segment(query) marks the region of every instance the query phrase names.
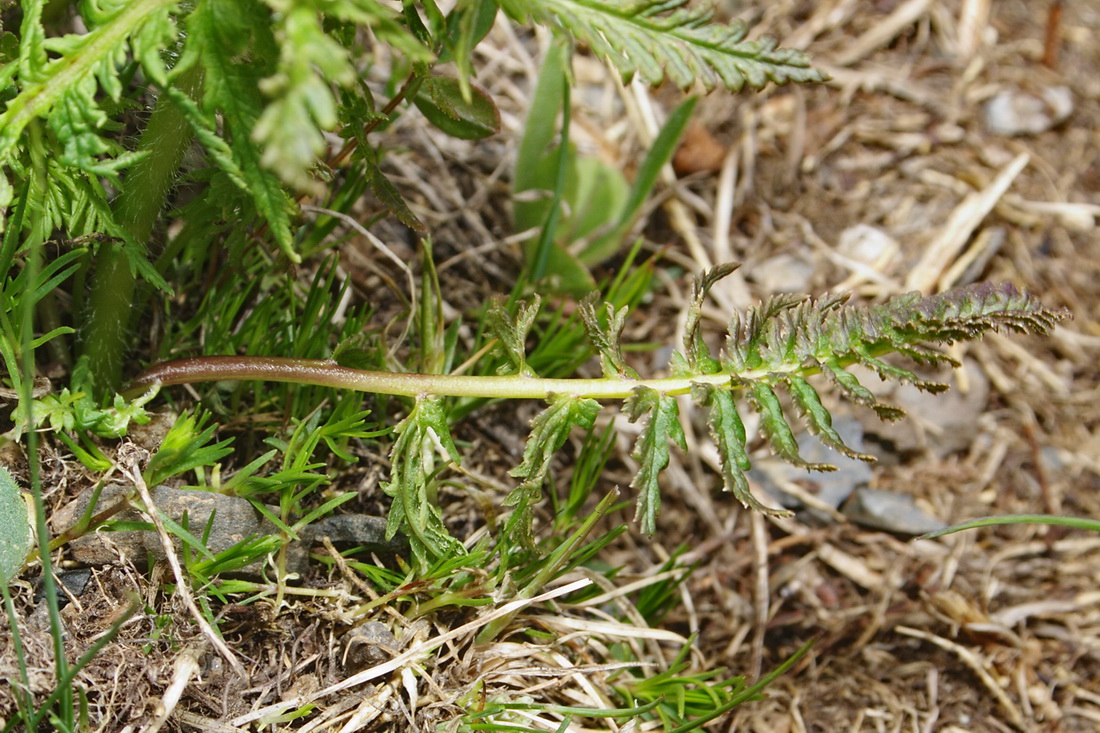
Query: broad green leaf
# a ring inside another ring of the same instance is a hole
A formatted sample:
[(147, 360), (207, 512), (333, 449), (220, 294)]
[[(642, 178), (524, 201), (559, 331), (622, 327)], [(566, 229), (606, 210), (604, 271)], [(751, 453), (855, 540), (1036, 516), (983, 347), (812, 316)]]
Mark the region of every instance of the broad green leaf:
[(570, 213), (561, 239), (574, 251), (581, 245), (577, 254), (579, 260), (586, 265), (598, 264), (617, 252), (621, 246), (623, 238), (615, 225), (619, 220), (630, 191), (630, 186), (620, 170), (594, 157), (581, 157), (575, 160), (575, 184), (569, 193)]
[(458, 71), (458, 79), (464, 99), (468, 101), (472, 100), (472, 87), (469, 82), (474, 73), (472, 63), (474, 49), (492, 28), (497, 12), (497, 5), (491, 0), (470, 0), (466, 2), (459, 2), (447, 17), (443, 48), (439, 58), (439, 63), (454, 61)]
[(447, 134), (460, 139), (480, 139), (499, 133), (501, 124), (499, 111), (492, 99), (484, 90), (471, 85), (469, 89), (469, 100), (464, 99), (462, 86), (457, 79), (433, 76), (424, 79), (414, 100), (416, 106), (434, 126)]
[(0, 583), (7, 585), (20, 570), (33, 544), (33, 537), (27, 506), (16, 483), (7, 469), (0, 466)]
[(513, 178), (513, 218), (516, 231), (526, 231), (542, 224), (549, 206), (549, 196), (541, 200), (521, 200), (514, 197), (524, 192), (540, 190), (553, 191), (557, 167), (557, 155), (549, 155), (558, 149), (554, 142), (558, 119), (564, 105), (566, 49), (556, 43), (547, 52), (531, 101), (517, 155)]

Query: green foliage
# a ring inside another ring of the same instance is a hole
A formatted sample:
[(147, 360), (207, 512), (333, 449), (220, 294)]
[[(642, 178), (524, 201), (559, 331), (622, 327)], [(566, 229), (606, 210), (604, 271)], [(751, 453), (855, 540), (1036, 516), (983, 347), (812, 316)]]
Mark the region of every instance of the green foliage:
[(577, 399), (562, 395), (552, 395), (549, 400), (549, 406), (532, 421), (532, 433), (526, 444), (522, 463), (511, 471), (509, 475), (522, 480), (505, 501), (505, 505), (516, 507), (506, 526), (506, 532), (515, 534), (523, 545), (530, 545), (534, 505), (541, 499), (541, 490), (550, 469), (552, 456), (560, 449), (575, 427), (590, 430), (600, 409), (599, 403), (592, 399)]
[(719, 86), (739, 92), (745, 85), (758, 89), (770, 81), (776, 83), (824, 81), (825, 77), (810, 66), (807, 57), (798, 51), (777, 48), (774, 39), (746, 41), (747, 29), (740, 21), (727, 26), (713, 22), (713, 10), (680, 0), (501, 0), (501, 6), (514, 17), (534, 19), (542, 23), (559, 26), (618, 69), (626, 81), (638, 72), (647, 83), (657, 85), (667, 78), (684, 90), (699, 82), (709, 91)]
[(1074, 529), (1081, 529), (1100, 532), (1100, 520), (1078, 517), (1055, 515), (1022, 514), (1024, 515), (1004, 515), (985, 517), (970, 520), (914, 538), (914, 541), (919, 540), (932, 539), (961, 531), (991, 526), (1022, 524), (1045, 524)]
[[(382, 171), (383, 151), (368, 137), (411, 102), (444, 132), (469, 139), (497, 132), (500, 115), (493, 100), (473, 83), (472, 50), (490, 30), (499, 5), (514, 16), (550, 26), (567, 37), (587, 43), (627, 74), (638, 68), (652, 84), (668, 76), (683, 87), (697, 80), (706, 88), (818, 79), (800, 54), (776, 51), (768, 42), (744, 43), (742, 28), (715, 26), (707, 13), (675, 3), (470, 1), (443, 13), (434, 2), (405, 3), (399, 11), (378, 0), (245, 0), (241, 2), (144, 0), (79, 5), (80, 21), (88, 32), (68, 32), (44, 0), (23, 2), (19, 33), (6, 35), (6, 62), (0, 68), (5, 105), (0, 115), (0, 228), (10, 204), (15, 204), (16, 236), (9, 253), (55, 237), (92, 238), (95, 266), (80, 261), (80, 277), (92, 280), (77, 350), (90, 358), (91, 398), (102, 404), (119, 384), (135, 302), (169, 286), (162, 274), (169, 259), (152, 262), (165, 227), (162, 217), (180, 183), (195, 193), (171, 253), (188, 248), (192, 265), (205, 259), (202, 250), (224, 241), (277, 246), (287, 261), (301, 262), (297, 194), (331, 198), (346, 210), (368, 187), (391, 214), (411, 227), (423, 227)], [(675, 111), (629, 186), (617, 170), (591, 159), (578, 158), (568, 143), (568, 113), (562, 116), (562, 141), (551, 146), (557, 116), (569, 107), (565, 45), (559, 45), (547, 62), (546, 87), (533, 111), (516, 176), (516, 193), (552, 188), (555, 200), (517, 207), (517, 222), (543, 229), (529, 264), (533, 281), (552, 273), (564, 291), (582, 293), (595, 286), (587, 268), (619, 250), (691, 112), (691, 100)], [(388, 104), (379, 109), (364, 79), (381, 43), (394, 56)], [(348, 141), (343, 150), (326, 160), (325, 135), (336, 131)], [(2, 355), (11, 375), (16, 341), (6, 334)], [(347, 174), (334, 179), (324, 165), (349, 159)], [(458, 78), (439, 76), (435, 65), (454, 61)], [(59, 340), (53, 347), (67, 364), (69, 344)], [(110, 200), (100, 179), (108, 180), (120, 195)], [(46, 293), (62, 287), (65, 278), (46, 281)], [(68, 332), (45, 327), (47, 341)], [(572, 212), (558, 227), (562, 204)]]
[(58, 394), (47, 394), (40, 398), (29, 401), (21, 401), (11, 415), (15, 426), (4, 436), (17, 441), (25, 430), (46, 427), (53, 432), (87, 432), (100, 437), (115, 438), (125, 436), (131, 423), (146, 424), (150, 418), (144, 408), (156, 395), (156, 390), (150, 390), (129, 401), (121, 395), (115, 395), (110, 406), (101, 408), (91, 396), (90, 378), (86, 363), (83, 359), (74, 370), (71, 388), (63, 388)]
[(178, 418), (163, 439), (159, 448), (149, 459), (143, 477), (149, 486), (158, 486), (170, 477), (203, 467), (212, 466), (232, 452), (229, 446), (232, 441), (228, 439), (211, 443), (217, 426), (209, 424), (209, 413), (199, 412), (195, 414), (183, 415)]
[[(112, 438), (148, 418), (143, 407), (156, 395), (157, 368), (130, 400), (114, 394), (126, 350), (134, 342), (163, 358), (188, 353), (236, 360), (237, 370), (204, 393), (207, 409), (183, 413), (144, 468), (149, 486), (180, 478), (248, 500), (276, 529), (214, 556), (204, 545), (211, 527), (166, 522), (181, 541), (191, 580), (224, 600), (230, 592), (270, 593), (270, 586), (214, 580), (286, 546), (311, 522), (356, 497), (351, 492), (320, 496), (331, 460), (354, 461), (356, 442), (378, 438), (386, 429), (369, 421), (356, 389), (399, 395), (384, 405), (399, 416), (390, 451), (388, 535), (407, 535), (414, 569), (409, 575), (348, 559), (385, 593), (370, 603), (407, 604), (409, 616), (534, 596), (550, 582), (594, 559), (624, 528), (588, 537), (618, 504), (615, 491), (584, 513), (610, 449), (615, 429), (593, 430), (602, 400), (618, 400), (641, 429), (635, 446), (637, 515), (645, 532), (657, 529), (660, 475), (672, 458), (670, 442), (685, 447), (677, 400), (688, 395), (704, 407), (720, 454), (725, 485), (747, 506), (769, 512), (750, 494), (748, 436), (735, 397), (744, 391), (774, 451), (800, 465), (787, 401), (826, 445), (862, 459), (841, 441), (811, 379), (820, 373), (848, 397), (891, 419), (901, 412), (878, 401), (847, 369), (858, 362), (893, 380), (940, 388), (882, 358), (895, 351), (922, 363), (950, 360), (927, 345), (977, 337), (994, 327), (1044, 332), (1061, 316), (1008, 287), (977, 287), (924, 299), (909, 295), (880, 306), (850, 307), (842, 299), (777, 298), (733, 319), (724, 350), (711, 353), (699, 330), (707, 289), (730, 268), (708, 272), (695, 288), (684, 351), (673, 356), (672, 376), (649, 379), (636, 373), (622, 339), (630, 309), (647, 293), (653, 263), (633, 269), (634, 246), (600, 302), (516, 302), (530, 284), (578, 294), (597, 287), (590, 268), (622, 252), (694, 109), (694, 97), (676, 106), (630, 182), (612, 165), (580, 155), (570, 143), (570, 43), (583, 43), (628, 77), (710, 90), (823, 79), (802, 54), (747, 40), (742, 25), (722, 26), (682, 0), (464, 0), (445, 13), (433, 2), (384, 3), (380, 0), (121, 0), (79, 3), (71, 19), (51, 20), (45, 0), (26, 1), (18, 34), (0, 38), (0, 225), (7, 225), (0, 253), (0, 350), (10, 382), (22, 395), (11, 438), (26, 438), (34, 456), (35, 428), (48, 427), (91, 470), (106, 471), (111, 462), (92, 437)], [(510, 301), (479, 322), (471, 378), (451, 375), (462, 323), (446, 328), (429, 244), (425, 244), (423, 297), (402, 302), (420, 344), (390, 348), (368, 329), (369, 309), (342, 310), (350, 286), (333, 259), (315, 257), (340, 239), (338, 228), (368, 190), (389, 214), (413, 229), (424, 226), (385, 174), (386, 152), (376, 133), (413, 107), (441, 131), (474, 140), (499, 131), (501, 115), (489, 94), (475, 85), (474, 51), (500, 9), (559, 32), (534, 96), (513, 179), (517, 228), (539, 230), (525, 253), (526, 270)], [(466, 548), (448, 532), (438, 494), (460, 453), (451, 436), (451, 423), (488, 399), (537, 398), (548, 404), (532, 422), (502, 532)], [(621, 707), (610, 711), (538, 706), (559, 716), (647, 717), (682, 731), (757, 694), (739, 680), (706, 675), (684, 681), (670, 675), (623, 680)], [(42, 554), (56, 637), (57, 689), (39, 708), (28, 691), (9, 726), (76, 728), (74, 677), (91, 656), (67, 665), (46, 552)], [(543, 490), (577, 425), (588, 434), (551, 537), (539, 542), (532, 528)], [(30, 400), (33, 350), (46, 345), (73, 374), (67, 388)], [(212, 417), (247, 425), (240, 467), (222, 477), (231, 441)], [(677, 575), (641, 604), (648, 616), (660, 617), (683, 576)], [(573, 379), (575, 369), (593, 353), (601, 360), (602, 378)], [(0, 533), (8, 534), (11, 497), (0, 471)], [(497, 639), (514, 620), (509, 614), (484, 627), (481, 640)], [(137, 327), (133, 313), (156, 312), (162, 325)], [(509, 714), (517, 704), (493, 700), (485, 710)], [(0, 577), (16, 572), (11, 553), (0, 559)], [(443, 63), (453, 63), (455, 79), (439, 74)], [(68, 320), (46, 318), (64, 305)], [(173, 382), (193, 381), (181, 366)], [(329, 151), (332, 132), (344, 147)], [(39, 493), (39, 532), (46, 534)]]
[(0, 585), (6, 586), (22, 567), (23, 563), (33, 544), (33, 539), (27, 506), (19, 489), (9, 471), (0, 465)]
[[(305, 361), (233, 360), (232, 375), (247, 374), (309, 384), (323, 371), (324, 383), (385, 394), (418, 395), (414, 408), (396, 430), (399, 436), (391, 452), (391, 480), (385, 491), (395, 499), (388, 531), (407, 530), (421, 568), (433, 557), (445, 557), (458, 546), (446, 534), (439, 509), (432, 498), (438, 448), (453, 462), (458, 460), (440, 397), (542, 398), (551, 404), (533, 423), (523, 462), (514, 474), (522, 480), (507, 502), (517, 508), (505, 531), (523, 544), (531, 535), (532, 508), (550, 464), (550, 456), (563, 445), (572, 424), (591, 427), (600, 399), (621, 399), (628, 419), (644, 424), (633, 451), (640, 468), (631, 486), (638, 489), (638, 517), (645, 532), (653, 533), (659, 508), (659, 474), (670, 462), (669, 441), (685, 447), (676, 398), (689, 393), (706, 410), (719, 450), (725, 484), (746, 506), (770, 512), (751, 496), (744, 474), (749, 467), (746, 431), (732, 394), (744, 389), (774, 452), (788, 462), (813, 470), (832, 470), (830, 465), (804, 462), (778, 391), (789, 391), (810, 428), (828, 445), (847, 455), (871, 459), (848, 448), (831, 424), (831, 417), (806, 378), (824, 372), (855, 402), (869, 405), (887, 418), (901, 414), (897, 408), (879, 404), (846, 368), (856, 363), (868, 366), (884, 379), (911, 383), (934, 392), (945, 388), (880, 359), (889, 352), (901, 353), (920, 363), (954, 362), (930, 346), (975, 338), (998, 328), (1044, 333), (1068, 313), (1044, 308), (1036, 299), (1010, 285), (978, 284), (927, 297), (910, 293), (873, 306), (849, 306), (845, 295), (816, 301), (807, 297), (780, 296), (732, 317), (724, 350), (712, 355), (698, 332), (700, 314), (709, 287), (732, 268), (724, 267), (700, 277), (690, 305), (684, 352), (672, 355), (672, 377), (641, 379), (625, 361), (620, 341), (628, 313), (606, 305), (606, 323), (601, 323), (593, 300), (583, 304), (582, 319), (604, 366), (602, 379), (541, 378), (524, 359), (523, 339), (531, 313), (521, 304), (518, 329), (500, 331), (513, 373), (484, 376), (401, 374), (349, 369), (330, 375), (330, 365)], [(135, 385), (159, 384), (162, 372), (174, 383), (196, 380), (218, 379), (217, 365), (191, 360), (192, 365), (170, 364), (148, 371)]]
[(639, 462), (639, 471), (630, 485), (639, 491), (637, 502), (637, 518), (646, 534), (652, 535), (656, 530), (656, 519), (660, 504), (659, 474), (667, 467), (670, 460), (669, 441), (674, 441), (682, 450), (686, 450), (685, 436), (679, 421), (679, 409), (675, 398), (648, 387), (638, 387), (624, 405), (624, 411), (633, 423), (645, 416), (645, 424), (637, 439), (632, 457)]
[(551, 48), (535, 88), (513, 174), (514, 227), (520, 232), (538, 228), (541, 236), (524, 250), (530, 278), (535, 281), (548, 276), (554, 288), (580, 296), (589, 293), (595, 286), (587, 269), (608, 259), (622, 248), (645, 203), (653, 192), (661, 169), (672, 159), (698, 99), (691, 97), (674, 109), (644, 157), (631, 184), (617, 167), (591, 156), (581, 156), (569, 141), (569, 113), (562, 115), (560, 140), (555, 140), (555, 122), (564, 110), (569, 111), (569, 82), (563, 45)]
[(500, 131), (501, 124), (499, 111), (489, 95), (483, 89), (468, 86), (465, 90), (459, 80), (443, 77), (426, 77), (413, 101), (417, 107), (434, 126), (451, 136), (462, 139), (481, 139), (495, 134)]
[(430, 566), (434, 558), (447, 558), (466, 553), (464, 549), (450, 534), (443, 523), (442, 513), (435, 499), (436, 492), (437, 454), (441, 447), (449, 460), (459, 462), (459, 454), (451, 439), (447, 418), (440, 400), (428, 397), (417, 400), (410, 412), (394, 430), (396, 437), (391, 452), (390, 480), (383, 486), (385, 493), (394, 499), (388, 517), (387, 538), (393, 537), (400, 530), (408, 535), (413, 556), (420, 568)]

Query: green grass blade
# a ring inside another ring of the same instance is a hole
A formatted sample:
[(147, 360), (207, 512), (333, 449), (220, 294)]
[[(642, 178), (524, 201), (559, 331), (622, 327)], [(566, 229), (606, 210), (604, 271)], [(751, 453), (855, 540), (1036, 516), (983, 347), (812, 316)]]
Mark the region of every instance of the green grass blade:
[(1030, 514), (1010, 515), (993, 516), (974, 519), (916, 537), (915, 540), (922, 540), (931, 539), (966, 530), (990, 526), (1018, 524), (1045, 524), (1100, 532), (1100, 520), (1052, 515)]
[(673, 729), (667, 733), (686, 733), (698, 729), (707, 722), (714, 720), (731, 711), (743, 703), (757, 698), (764, 689), (777, 679), (788, 671), (809, 652), (815, 641), (811, 640), (802, 645), (794, 654), (752, 686), (742, 691), (716, 710), (691, 722)]

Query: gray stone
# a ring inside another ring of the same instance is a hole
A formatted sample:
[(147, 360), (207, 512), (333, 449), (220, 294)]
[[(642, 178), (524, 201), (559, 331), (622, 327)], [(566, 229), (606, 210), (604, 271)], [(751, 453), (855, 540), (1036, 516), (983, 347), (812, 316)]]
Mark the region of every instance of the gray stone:
[(908, 537), (917, 536), (942, 529), (947, 526), (944, 522), (925, 513), (910, 496), (894, 492), (867, 488), (861, 488), (854, 492), (847, 502), (842, 506), (841, 511), (856, 524), (867, 528), (881, 530)]
[[(176, 523), (186, 527), (196, 538), (206, 536), (206, 549), (216, 555), (251, 537), (275, 535), (280, 531), (244, 499), (209, 491), (159, 486), (151, 490), (153, 501), (162, 513)], [(377, 551), (395, 551), (403, 546), (401, 539), (385, 540), (386, 519), (363, 515), (338, 515), (321, 519), (301, 530), (301, 543), (293, 543), (289, 554), (291, 571), (298, 572), (304, 569), (309, 547), (327, 537), (342, 548), (362, 547)], [(72, 558), (87, 565), (107, 565), (126, 560), (140, 567), (165, 558), (164, 548), (157, 533), (153, 529), (119, 531), (95, 531), (72, 540), (69, 545)], [(108, 484), (101, 492), (92, 515), (117, 507), (112, 520), (135, 522), (147, 521), (143, 514), (129, 506), (132, 487)], [(94, 492), (87, 490), (56, 513), (51, 521), (54, 534), (59, 534), (74, 526), (85, 515)], [(257, 575), (262, 565), (258, 562), (236, 571), (243, 575)], [(182, 550), (182, 540), (173, 538), (177, 554)]]
[[(154, 504), (166, 516), (198, 537), (206, 536), (206, 548), (216, 555), (250, 537), (275, 534), (278, 530), (256, 511), (247, 500), (214, 492), (158, 486), (150, 491)], [(68, 543), (72, 556), (77, 561), (91, 565), (107, 565), (124, 558), (139, 566), (165, 558), (164, 548), (157, 533), (151, 530), (99, 531), (79, 537)], [(53, 519), (55, 533), (60, 533), (75, 525), (85, 513), (94, 493), (89, 489), (58, 512)], [(132, 486), (108, 485), (102, 490), (93, 513), (102, 512), (125, 501), (132, 491)], [(138, 522), (149, 521), (141, 513), (126, 505), (110, 518), (117, 521)], [(182, 541), (173, 537), (177, 554), (182, 551)]]
[[(797, 483), (823, 503), (835, 509), (859, 486), (867, 485), (872, 477), (872, 468), (868, 463), (842, 455), (826, 446), (813, 435), (804, 432), (798, 439), (799, 453), (807, 461), (813, 463), (827, 463), (836, 466), (838, 470), (830, 472), (808, 471), (777, 458), (769, 458), (756, 461), (748, 474), (779, 499), (786, 508), (800, 510), (805, 508), (800, 500), (784, 489), (784, 484)], [(853, 418), (845, 415), (834, 415), (833, 426), (848, 446), (857, 452), (866, 452), (863, 445), (863, 430), (861, 424)]]

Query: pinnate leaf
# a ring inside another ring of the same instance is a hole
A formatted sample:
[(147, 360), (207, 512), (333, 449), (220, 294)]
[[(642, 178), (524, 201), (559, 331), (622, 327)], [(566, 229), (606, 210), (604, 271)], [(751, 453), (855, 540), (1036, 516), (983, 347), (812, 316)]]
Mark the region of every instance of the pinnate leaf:
[[(232, 143), (230, 157), (211, 155), (219, 165), (253, 202), (285, 255), (294, 263), (301, 260), (293, 248), (290, 219), (294, 206), (277, 177), (261, 165), (262, 152), (251, 134), (265, 106), (259, 88), (261, 80), (275, 71), (270, 65), (262, 62), (275, 42), (265, 8), (253, 0), (225, 3), (218, 0), (199, 0), (188, 19), (188, 37), (178, 68), (201, 62), (205, 72), (203, 110), (208, 120), (206, 132), (215, 128), (214, 118), (220, 114)], [(204, 137), (196, 129), (196, 136), (202, 141)]]
[(418, 400), (411, 412), (394, 430), (397, 437), (391, 450), (390, 480), (383, 485), (384, 492), (393, 499), (387, 523), (387, 540), (401, 530), (407, 534), (415, 562), (422, 569), (431, 565), (435, 560), (454, 557), (465, 553), (463, 546), (451, 536), (444, 525), (440, 508), (434, 499), (437, 445), (442, 445), (451, 460), (458, 462), (459, 455), (451, 439), (445, 411), (439, 399), (423, 398)]
[(847, 446), (838, 432), (833, 428), (831, 415), (822, 403), (819, 395), (812, 385), (800, 376), (792, 374), (784, 378), (788, 389), (805, 416), (811, 432), (826, 445), (851, 458), (871, 462), (875, 461), (874, 457), (856, 452)]
[(679, 408), (675, 397), (664, 395), (651, 388), (638, 387), (624, 405), (624, 410), (633, 423), (645, 416), (645, 423), (637, 439), (632, 455), (640, 464), (639, 470), (630, 486), (638, 490), (636, 516), (644, 533), (651, 535), (656, 532), (656, 519), (660, 504), (659, 476), (670, 461), (669, 440), (674, 441), (682, 450), (686, 450), (686, 439), (679, 421)]
[(509, 0), (501, 3), (513, 16), (530, 17), (544, 23), (557, 25), (577, 39), (589, 45), (596, 54), (609, 62), (627, 79), (638, 73), (649, 84), (658, 85), (667, 78), (682, 89), (699, 83), (708, 91), (720, 86), (737, 92), (746, 85), (759, 90), (769, 81), (776, 83), (824, 81), (827, 77), (810, 66), (807, 57), (800, 51), (776, 48), (774, 39), (746, 40), (747, 28), (740, 22), (723, 25), (713, 21), (713, 11), (683, 0)]
[(812, 470), (825, 471), (835, 470), (835, 467), (827, 464), (816, 464), (807, 462), (800, 456), (796, 439), (791, 428), (784, 415), (782, 407), (776, 394), (767, 383), (760, 381), (752, 384), (749, 393), (756, 409), (762, 418), (761, 426), (773, 449), (780, 457), (796, 466), (801, 466)]
[(733, 395), (729, 390), (708, 384), (697, 384), (693, 390), (693, 396), (698, 403), (710, 409), (708, 419), (711, 435), (717, 447), (725, 486), (743, 506), (771, 516), (788, 516), (789, 512), (770, 508), (763, 504), (752, 494), (745, 474), (751, 467), (746, 445), (746, 430), (737, 409)]
[(586, 431), (591, 428), (600, 409), (597, 400), (574, 397), (569, 395), (552, 395), (549, 404), (532, 422), (532, 432), (526, 444), (522, 463), (510, 472), (512, 476), (523, 480), (511, 493), (504, 504), (515, 507), (504, 532), (515, 537), (524, 545), (530, 545), (534, 505), (541, 500), (543, 483), (549, 470), (552, 457), (563, 446), (574, 426)]

